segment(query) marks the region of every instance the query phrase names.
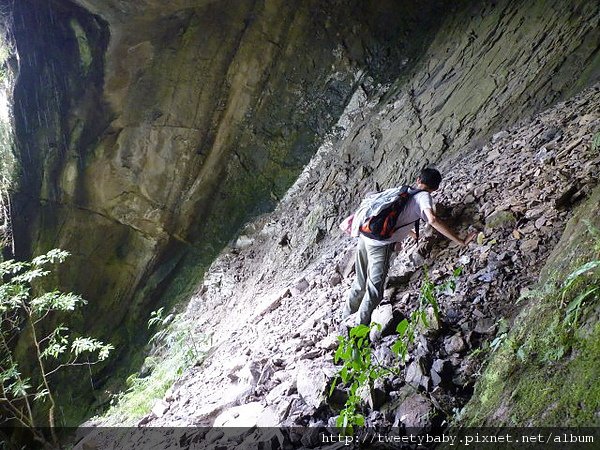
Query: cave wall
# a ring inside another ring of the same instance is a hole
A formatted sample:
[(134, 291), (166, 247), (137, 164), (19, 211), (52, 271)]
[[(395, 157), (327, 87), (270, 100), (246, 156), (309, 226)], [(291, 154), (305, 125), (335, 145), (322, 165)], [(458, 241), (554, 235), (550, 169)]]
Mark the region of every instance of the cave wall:
[(570, 2), (552, 1), (540, 2), (499, 1), (474, 3), (457, 7), (454, 13), (449, 15), (425, 54), (409, 77), (400, 79), (382, 95), (381, 105), (367, 120), (357, 122), (351, 133), (352, 137), (343, 143), (343, 160), (350, 158), (356, 170), (349, 175), (346, 185), (369, 188), (376, 183), (386, 186), (411, 180), (420, 168), (429, 163), (439, 162), (444, 155), (459, 152), (466, 147), (475, 148), (493, 133), (526, 119), (545, 106), (569, 97), (600, 77), (600, 34), (599, 30), (600, 10), (597, 2), (584, 1)]

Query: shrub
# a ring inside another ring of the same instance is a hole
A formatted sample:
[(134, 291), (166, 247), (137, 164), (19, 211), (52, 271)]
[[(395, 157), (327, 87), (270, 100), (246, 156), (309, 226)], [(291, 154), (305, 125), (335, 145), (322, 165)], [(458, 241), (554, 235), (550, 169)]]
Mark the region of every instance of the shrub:
[[(58, 262), (63, 262), (69, 254), (65, 251), (54, 249), (43, 255), (36, 257), (30, 262), (5, 261), (0, 264), (0, 410), (5, 418), (30, 429), (35, 439), (45, 443), (46, 439), (37, 427), (44, 426), (49, 427), (53, 443), (57, 445), (55, 410), (56, 405), (51, 379), (54, 374), (69, 367), (95, 364), (106, 359), (113, 347), (91, 337), (70, 335), (68, 327), (62, 324), (48, 328), (49, 318), (56, 312), (71, 312), (86, 302), (77, 294), (56, 291), (33, 294), (32, 282), (49, 274), (46, 266)], [(15, 350), (16, 340), (28, 339), (34, 358), (33, 369), (36, 373), (24, 374), (17, 359)], [(42, 402), (47, 409), (46, 423), (39, 423), (34, 412), (34, 406)]]

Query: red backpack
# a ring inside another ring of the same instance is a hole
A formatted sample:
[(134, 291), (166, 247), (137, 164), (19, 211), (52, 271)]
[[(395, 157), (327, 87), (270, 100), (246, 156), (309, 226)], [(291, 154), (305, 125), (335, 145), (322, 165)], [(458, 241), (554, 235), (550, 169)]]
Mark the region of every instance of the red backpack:
[[(418, 190), (409, 193), (409, 186), (406, 185), (399, 188), (388, 189), (368, 199), (369, 201), (366, 205), (362, 205), (359, 209), (367, 207), (363, 213), (364, 217), (359, 228), (360, 233), (367, 237), (376, 240), (389, 240), (398, 229), (410, 224), (409, 223), (396, 226), (396, 222), (411, 197), (422, 191)], [(419, 236), (419, 226), (420, 218), (414, 222), (417, 241)], [(359, 211), (354, 216), (358, 217)]]

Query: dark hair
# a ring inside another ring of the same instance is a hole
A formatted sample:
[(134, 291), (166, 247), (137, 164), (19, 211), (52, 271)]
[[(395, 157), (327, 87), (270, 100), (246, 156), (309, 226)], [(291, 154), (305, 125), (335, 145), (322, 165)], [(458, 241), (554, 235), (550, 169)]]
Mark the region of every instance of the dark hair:
[(426, 168), (421, 171), (419, 178), (420, 177), (421, 182), (430, 188), (434, 190), (438, 189), (442, 179), (440, 172), (436, 169), (432, 168)]

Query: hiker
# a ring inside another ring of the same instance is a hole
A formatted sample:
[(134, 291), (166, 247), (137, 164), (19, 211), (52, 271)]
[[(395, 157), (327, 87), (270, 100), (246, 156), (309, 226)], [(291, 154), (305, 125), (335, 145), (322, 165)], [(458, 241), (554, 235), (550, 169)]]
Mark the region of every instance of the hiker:
[[(356, 212), (350, 225), (352, 236), (359, 236), (357, 248), (355, 265), (356, 277), (346, 300), (342, 314), (342, 320), (358, 311), (361, 324), (369, 325), (371, 320), (371, 314), (381, 301), (392, 252), (400, 247), (400, 243), (410, 234), (418, 240), (418, 224), (420, 219), (426, 221), (435, 229), (443, 235), (461, 246), (466, 246), (477, 233), (469, 233), (465, 239), (461, 239), (452, 229), (434, 215), (433, 205), (430, 193), (438, 189), (441, 181), (441, 175), (438, 170), (431, 168), (425, 168), (421, 172), (415, 183), (414, 187), (403, 187), (405, 199), (400, 208), (391, 229), (386, 232), (392, 236), (382, 239), (379, 234), (376, 239), (367, 236), (371, 233), (365, 232), (364, 216), (359, 218), (360, 212)], [(412, 230), (414, 224), (416, 230)]]

